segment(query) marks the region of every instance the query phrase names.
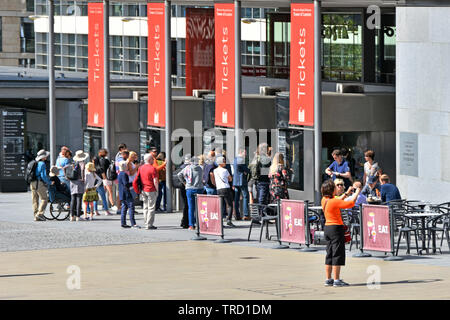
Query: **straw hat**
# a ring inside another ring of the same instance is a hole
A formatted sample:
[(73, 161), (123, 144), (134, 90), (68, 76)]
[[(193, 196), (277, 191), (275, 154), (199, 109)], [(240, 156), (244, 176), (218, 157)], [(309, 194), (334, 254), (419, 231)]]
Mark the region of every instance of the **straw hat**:
[(96, 171), (95, 164), (93, 162), (89, 162), (86, 166), (86, 170), (91, 172), (95, 172)]
[(88, 154), (83, 152), (82, 150), (78, 150), (73, 158), (73, 160), (78, 162), (79, 161), (84, 161), (88, 158)]
[(47, 158), (50, 154), (49, 152), (44, 150), (45, 149), (43, 149), (39, 151), (36, 158), (34, 159), (37, 161), (39, 161), (43, 159), (43, 158)]
[(52, 166), (50, 169), (49, 175), (50, 177), (57, 176), (59, 174), (59, 170), (61, 170), (56, 166)]

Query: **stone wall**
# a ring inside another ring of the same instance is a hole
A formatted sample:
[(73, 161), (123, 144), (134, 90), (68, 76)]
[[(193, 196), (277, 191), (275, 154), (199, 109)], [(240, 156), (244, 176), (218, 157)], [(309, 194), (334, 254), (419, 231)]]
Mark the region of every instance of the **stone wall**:
[(403, 198), (424, 200), (428, 200), (436, 203), (450, 201), (450, 136), (449, 132), (450, 116), (450, 7), (397, 7), (396, 12), (397, 38), (396, 55), (397, 90), (396, 101), (397, 183)]

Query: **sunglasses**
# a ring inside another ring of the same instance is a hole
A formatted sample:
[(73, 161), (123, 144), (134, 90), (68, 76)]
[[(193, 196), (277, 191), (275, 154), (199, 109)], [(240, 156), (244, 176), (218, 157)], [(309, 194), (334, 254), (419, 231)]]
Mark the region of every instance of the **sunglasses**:
[(344, 186), (344, 184), (336, 184), (336, 186)]

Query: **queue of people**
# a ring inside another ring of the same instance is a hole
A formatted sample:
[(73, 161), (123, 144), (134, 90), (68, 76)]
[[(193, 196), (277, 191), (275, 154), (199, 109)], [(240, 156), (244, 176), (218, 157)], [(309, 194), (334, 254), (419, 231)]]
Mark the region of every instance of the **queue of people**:
[[(30, 185), (34, 215), (34, 221), (46, 221), (44, 214), (48, 200), (47, 188), (51, 185), (55, 187), (55, 191), (70, 199), (70, 221), (94, 220), (94, 216), (99, 216), (98, 203), (101, 198), (105, 215), (112, 215), (111, 210), (121, 215), (121, 227), (126, 228), (140, 228), (136, 223), (134, 216), (135, 210), (134, 203), (138, 196), (143, 201), (144, 213), (144, 229), (157, 229), (154, 225), (154, 213), (160, 204), (166, 210), (166, 200), (165, 181), (160, 181), (166, 165), (164, 152), (158, 155), (156, 148), (150, 148), (144, 158), (144, 163), (139, 163), (137, 153), (128, 150), (126, 144), (120, 144), (116, 155), (113, 161), (108, 159), (108, 151), (103, 148), (99, 150), (98, 155), (90, 159), (88, 154), (78, 149), (73, 157), (70, 149), (66, 146), (62, 147), (54, 165), (47, 171), (49, 152), (44, 150), (39, 151), (36, 158), (29, 163), (26, 172), (26, 178)], [(131, 225), (126, 224), (126, 216), (128, 212)], [(158, 191), (160, 196), (158, 200)]]

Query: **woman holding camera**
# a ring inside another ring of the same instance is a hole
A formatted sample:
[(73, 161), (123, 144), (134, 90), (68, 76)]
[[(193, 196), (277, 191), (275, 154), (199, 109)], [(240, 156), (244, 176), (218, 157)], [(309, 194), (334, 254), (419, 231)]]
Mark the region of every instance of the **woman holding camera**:
[[(322, 184), (321, 191), (323, 197), (321, 202), (326, 221), (324, 229), (324, 235), (327, 242), (325, 265), (326, 277), (325, 286), (332, 286), (336, 287), (349, 286), (340, 277), (341, 266), (345, 266), (345, 248), (344, 225), (341, 214), (341, 209), (348, 209), (355, 206), (355, 202), (361, 190), (360, 188), (349, 187), (348, 191), (344, 194), (348, 196), (354, 191), (353, 195), (346, 201), (335, 197), (338, 192), (336, 185), (332, 180), (327, 180)], [(334, 280), (332, 277), (332, 272), (334, 275)]]

